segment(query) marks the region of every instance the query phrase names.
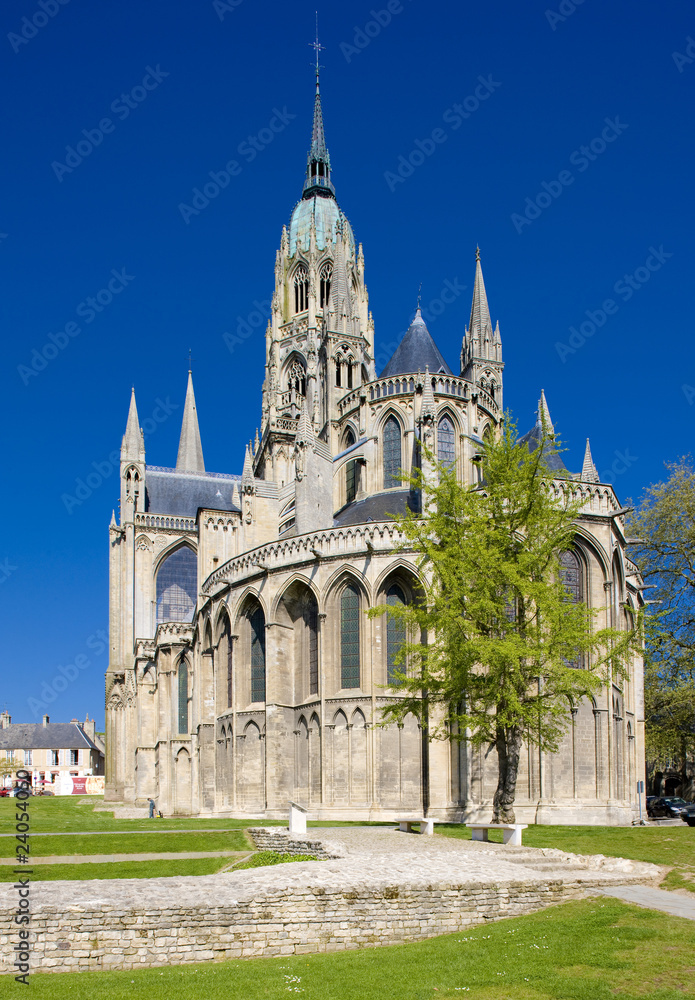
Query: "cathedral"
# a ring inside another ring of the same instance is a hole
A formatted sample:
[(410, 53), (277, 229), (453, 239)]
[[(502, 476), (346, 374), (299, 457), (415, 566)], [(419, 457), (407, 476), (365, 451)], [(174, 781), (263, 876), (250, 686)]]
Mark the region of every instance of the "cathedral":
[[(418, 508), (400, 475), (415, 468), (424, 441), (442, 462), (455, 466), (463, 483), (478, 481), (476, 458), (486, 437), (497, 434), (503, 412), (503, 353), (499, 324), (492, 326), (479, 251), (476, 255), (472, 307), (455, 373), (436, 346), (419, 311), (383, 371), (375, 370), (374, 325), (367, 296), (364, 253), (337, 199), (325, 137), (317, 71), (312, 137), (302, 193), (280, 238), (266, 348), (260, 435), (246, 449), (240, 475), (206, 471), (190, 371), (175, 468), (148, 464), (133, 392), (121, 449), (119, 517), (110, 524), (110, 660), (106, 676), (106, 801), (143, 806), (151, 796), (163, 814), (285, 818), (290, 799), (307, 808), (311, 819), (386, 820), (425, 814), (443, 820), (489, 820), (497, 779), (496, 750), (427, 739), (414, 717), (384, 727), (381, 712), (399, 693), (390, 687), (403, 634), (395, 616), (366, 617), (367, 608), (412, 601), (418, 589), (417, 557), (398, 548), (399, 534), (391, 515)], [(571, 720), (558, 753), (524, 747), (517, 788), (517, 822), (629, 824), (637, 812), (636, 782), (644, 776), (642, 661), (636, 655), (624, 680), (571, 707)], [(622, 510), (611, 486), (600, 483), (587, 442), (584, 466), (563, 485), (583, 499), (574, 548), (560, 557), (572, 598), (600, 609), (599, 623), (626, 628), (642, 600), (642, 580), (628, 553)], [(525, 438), (532, 449), (553, 423), (542, 393), (536, 422)]]

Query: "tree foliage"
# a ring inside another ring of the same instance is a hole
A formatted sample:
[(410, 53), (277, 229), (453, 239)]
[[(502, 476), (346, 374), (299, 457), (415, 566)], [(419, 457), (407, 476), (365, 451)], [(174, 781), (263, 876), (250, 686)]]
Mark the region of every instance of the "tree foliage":
[(476, 746), (495, 745), (499, 763), (498, 784), (494, 799), (493, 821), (513, 822), (517, 772), (523, 739), (547, 751), (556, 751), (567, 725), (572, 704), (602, 687), (611, 669), (619, 670), (635, 635), (595, 626), (598, 613), (573, 600), (564, 583), (558, 554), (572, 548), (580, 502), (569, 482), (563, 485), (547, 465), (556, 445), (548, 435), (534, 451), (518, 441), (514, 425), (508, 418), (500, 438), (481, 445), (482, 485), (461, 485), (456, 470), (437, 463), (426, 451), (423, 464), (435, 469), (434, 476), (416, 470), (411, 485), (422, 493), (422, 513), (399, 518), (405, 547), (416, 552), (424, 585), (420, 600), (408, 605), (372, 609), (369, 614), (389, 613), (404, 621), (408, 637), (397, 659), (399, 696), (386, 707), (385, 718), (399, 721), (412, 711), (428, 729), (430, 738), (466, 739)]
[(656, 610), (649, 616), (646, 633), (645, 698), (646, 745), (648, 756), (661, 767), (675, 761), (685, 778), (686, 761), (695, 755), (695, 473), (690, 455), (666, 465), (669, 472), (668, 480), (648, 486), (629, 525), (630, 532), (642, 541), (634, 548), (634, 555), (640, 566)]

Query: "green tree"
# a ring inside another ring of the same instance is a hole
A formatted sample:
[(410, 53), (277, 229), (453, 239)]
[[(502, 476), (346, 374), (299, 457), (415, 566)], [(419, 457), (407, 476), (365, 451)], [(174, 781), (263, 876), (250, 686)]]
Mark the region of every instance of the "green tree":
[(687, 761), (695, 755), (695, 471), (689, 455), (667, 464), (668, 478), (647, 488), (629, 524), (629, 530), (639, 541), (632, 552), (639, 565), (657, 611), (649, 616), (646, 633), (645, 694), (646, 753), (655, 766), (662, 767), (676, 761), (685, 785)]
[(460, 484), (456, 471), (436, 461), (425, 449), (423, 466), (435, 469), (435, 476), (418, 469), (410, 483), (422, 496), (422, 513), (398, 518), (404, 537), (403, 547), (416, 552), (424, 586), (419, 602), (371, 609), (370, 616), (386, 612), (403, 621), (408, 638), (397, 657), (399, 696), (385, 708), (385, 721), (400, 721), (412, 711), (432, 738), (468, 740), (475, 746), (495, 745), (498, 758), (498, 783), (494, 798), (493, 822), (514, 822), (514, 804), (521, 746), (524, 739), (546, 751), (555, 751), (568, 723), (573, 702), (600, 689), (614, 670), (619, 672), (636, 635), (595, 626), (598, 613), (573, 600), (563, 581), (559, 554), (571, 549), (581, 502), (547, 465), (557, 446), (547, 434), (534, 452), (518, 441), (514, 424), (508, 417), (500, 438), (485, 442), (480, 460), (482, 484), (470, 486)]

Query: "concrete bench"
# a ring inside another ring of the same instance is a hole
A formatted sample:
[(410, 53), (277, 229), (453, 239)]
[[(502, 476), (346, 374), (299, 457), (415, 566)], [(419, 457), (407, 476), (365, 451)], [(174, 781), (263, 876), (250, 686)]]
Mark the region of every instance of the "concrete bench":
[(468, 824), (472, 832), (472, 840), (488, 842), (488, 830), (502, 830), (503, 836), (503, 843), (513, 846), (522, 846), (522, 831), (527, 828), (528, 824), (499, 824), (491, 823), (487, 824), (475, 823)]
[(426, 835), (433, 835), (433, 827), (435, 820), (432, 818), (424, 818), (403, 819), (399, 820), (399, 828), (400, 832), (405, 832), (409, 833), (414, 832), (415, 828), (419, 826), (419, 833)]

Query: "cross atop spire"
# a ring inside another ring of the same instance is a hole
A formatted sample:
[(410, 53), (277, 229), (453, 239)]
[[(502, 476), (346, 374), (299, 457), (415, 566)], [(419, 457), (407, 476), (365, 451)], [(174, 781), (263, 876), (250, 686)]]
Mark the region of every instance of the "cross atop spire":
[(309, 44), (316, 50), (316, 86), (312, 132), (312, 142), (307, 161), (307, 171), (303, 191), (303, 197), (307, 198), (318, 194), (330, 197), (335, 195), (335, 191), (330, 179), (330, 158), (326, 145), (323, 121), (320, 91), (320, 76), (319, 53), (323, 48), (318, 39), (318, 20), (316, 20), (316, 38), (314, 42)]

